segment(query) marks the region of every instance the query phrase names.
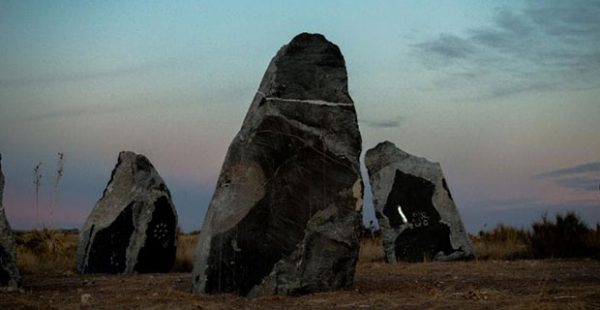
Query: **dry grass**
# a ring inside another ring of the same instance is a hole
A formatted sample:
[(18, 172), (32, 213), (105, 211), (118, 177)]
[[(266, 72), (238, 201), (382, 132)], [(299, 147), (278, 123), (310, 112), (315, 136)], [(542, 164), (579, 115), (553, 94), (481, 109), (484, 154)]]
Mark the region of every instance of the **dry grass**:
[[(595, 229), (588, 228), (573, 214), (557, 215), (556, 221), (550, 221), (545, 218), (533, 224), (530, 230), (498, 225), (495, 229), (486, 232), (482, 231), (476, 236), (471, 236), (476, 255), (479, 260), (509, 260), (539, 258), (568, 257), (568, 254), (576, 253), (578, 257), (593, 257), (600, 258), (600, 225), (596, 225)], [(25, 274), (52, 273), (69, 273), (75, 271), (76, 249), (79, 235), (74, 231), (45, 230), (17, 232), (17, 257), (20, 270)], [(176, 260), (171, 271), (176, 272), (191, 272), (193, 265), (193, 258), (199, 233), (194, 232), (189, 234), (178, 233)], [(361, 243), (358, 264), (384, 263), (384, 254), (380, 237), (376, 234), (366, 234)]]
[[(295, 297), (273, 296), (252, 299), (248, 299), (226, 294), (215, 295), (193, 294), (190, 289), (191, 280), (189, 272), (198, 234), (178, 234), (178, 251), (174, 270), (187, 271), (183, 273), (118, 275), (82, 275), (71, 273), (54, 273), (49, 271), (73, 270), (77, 234), (52, 231), (18, 233), (19, 253), (29, 253), (28, 262), (22, 262), (23, 256), (19, 256), (20, 266), (28, 268), (24, 276), (23, 291), (17, 292), (0, 291), (0, 309), (23, 309), (55, 307), (62, 309), (96, 308), (101, 309), (128, 308), (179, 309), (251, 309), (255, 308), (276, 309), (315, 309), (348, 308), (395, 309), (399, 308), (428, 309), (456, 308), (565, 309), (600, 308), (600, 281), (595, 275), (600, 274), (600, 261), (587, 259), (569, 260), (533, 260), (501, 261), (497, 260), (441, 263), (440, 262), (387, 264), (383, 262), (383, 250), (379, 238), (363, 238), (354, 284), (351, 289)], [(518, 231), (506, 227), (495, 230), (484, 237), (477, 239), (476, 248), (486, 242), (493, 245), (504, 244), (495, 255), (507, 256), (507, 248), (521, 238)], [(68, 259), (44, 261), (41, 257), (51, 257), (49, 253), (65, 253)], [(600, 235), (596, 234), (590, 237), (598, 239)], [(83, 304), (84, 297), (90, 297)], [(496, 257), (489, 253), (488, 258)]]
[[(79, 236), (77, 232), (46, 229), (41, 230), (23, 231), (16, 232), (17, 254), (18, 266), (22, 274), (75, 273), (77, 244)], [(177, 250), (176, 259), (172, 271), (177, 272), (190, 272), (192, 269), (192, 260), (196, 245), (198, 234), (179, 234), (177, 242)]]
[[(56, 230), (43, 229), (45, 230), (37, 230), (17, 232), (17, 254), (19, 267), (22, 273), (27, 274), (70, 273), (75, 271), (76, 254), (78, 239), (78, 234), (75, 232), (67, 232)], [(198, 236), (198, 232), (188, 234), (184, 233), (178, 233), (176, 259), (171, 272), (191, 272), (193, 265), (193, 257), (196, 247)], [(364, 238), (361, 243), (361, 247), (359, 257), (359, 263), (383, 262), (384, 258), (383, 249), (379, 238)]]
[(196, 247), (198, 237), (198, 233), (194, 233), (188, 234), (181, 233), (178, 234), (176, 259), (174, 265), (172, 269), (173, 272), (191, 272), (193, 265), (193, 257)]
[(384, 262), (385, 257), (383, 249), (382, 242), (380, 238), (365, 238), (361, 240), (361, 245), (359, 255), (359, 263), (362, 264), (377, 262)]
[(532, 250), (530, 244), (530, 236), (529, 232), (519, 229), (502, 225), (498, 225), (495, 229), (490, 232), (482, 232), (477, 236), (471, 236), (471, 240), (478, 259), (487, 260), (487, 259), (510, 260), (528, 258), (532, 258)]
[(42, 273), (58, 273), (71, 272), (75, 271), (75, 261), (78, 236), (76, 233), (54, 230), (44, 229), (22, 232), (17, 232), (16, 236), (17, 250), (17, 261), (20, 271), (25, 274)]
[(575, 213), (570, 212), (563, 214), (557, 214), (554, 220), (550, 220), (544, 215), (528, 229), (520, 229), (503, 225), (499, 225), (491, 231), (480, 231), (478, 235), (471, 237), (478, 259), (495, 259), (500, 260), (562, 258), (583, 257), (600, 258), (600, 225), (596, 225), (595, 229), (588, 227)]

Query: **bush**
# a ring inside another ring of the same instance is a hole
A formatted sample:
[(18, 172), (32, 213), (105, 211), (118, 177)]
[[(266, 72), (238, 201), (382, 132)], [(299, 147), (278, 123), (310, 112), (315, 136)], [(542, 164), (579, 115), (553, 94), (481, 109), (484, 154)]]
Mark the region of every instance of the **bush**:
[(554, 221), (550, 220), (544, 214), (539, 221), (532, 224), (531, 229), (520, 229), (500, 224), (491, 231), (480, 231), (477, 236), (470, 236), (478, 259), (498, 259), (505, 260), (539, 258), (537, 259), (552, 258), (591, 257), (600, 258), (600, 224), (596, 225), (595, 229), (590, 229), (573, 211), (565, 214), (557, 214)]
[(517, 259), (532, 258), (530, 243), (531, 235), (529, 231), (499, 224), (495, 229), (489, 232), (480, 231), (478, 236), (472, 238), (473, 245), (478, 259), (493, 259), (512, 260)]
[(594, 250), (590, 243), (591, 231), (579, 218), (575, 213), (570, 212), (563, 215), (557, 213), (555, 222), (549, 221), (546, 216), (542, 216), (541, 222), (534, 223), (532, 227), (533, 231), (531, 239), (531, 245), (533, 252), (535, 258), (558, 258), (594, 256)]
[(595, 231), (591, 231), (588, 235), (587, 243), (588, 245), (591, 249), (593, 253), (593, 257), (600, 259), (600, 223), (598, 223), (597, 222)]
[(20, 270), (24, 273), (57, 273), (70, 271), (74, 271), (77, 242), (77, 234), (67, 233), (57, 230), (44, 229), (42, 230), (35, 230), (24, 232), (17, 232), (16, 236), (17, 252), (17, 261)]
[(171, 271), (174, 272), (191, 272), (193, 268), (193, 258), (194, 254), (197, 244), (198, 237), (198, 233), (194, 232), (188, 234), (182, 233), (178, 233), (177, 242), (177, 249), (176, 258), (174, 264)]

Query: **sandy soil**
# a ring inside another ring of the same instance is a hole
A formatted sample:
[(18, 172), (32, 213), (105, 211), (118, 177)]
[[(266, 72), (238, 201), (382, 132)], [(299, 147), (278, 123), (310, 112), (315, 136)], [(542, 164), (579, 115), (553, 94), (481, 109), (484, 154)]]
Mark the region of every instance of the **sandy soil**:
[(296, 308), (311, 309), (346, 308), (350, 309), (443, 308), (466, 309), (475, 308), (600, 309), (600, 260), (548, 260), (524, 261), (494, 261), (404, 264), (362, 263), (358, 265), (354, 288), (349, 290), (296, 297), (269, 297), (250, 299), (229, 295), (195, 295), (190, 293), (190, 274), (184, 273), (129, 275), (84, 275), (70, 274), (48, 275), (24, 275), (23, 290), (10, 292), (0, 291), (0, 309), (44, 309), (48, 308), (67, 309), (89, 308), (98, 309), (128, 309), (133, 308), (156, 309), (245, 309), (249, 308), (288, 309)]

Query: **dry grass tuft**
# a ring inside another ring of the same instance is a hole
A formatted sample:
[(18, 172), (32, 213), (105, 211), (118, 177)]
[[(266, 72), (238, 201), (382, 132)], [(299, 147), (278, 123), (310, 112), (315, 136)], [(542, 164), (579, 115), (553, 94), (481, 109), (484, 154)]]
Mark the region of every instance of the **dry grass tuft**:
[(531, 229), (519, 229), (499, 224), (494, 230), (486, 232), (481, 231), (478, 236), (471, 236), (478, 259), (495, 259), (499, 260), (560, 258), (583, 257), (591, 257), (600, 258), (600, 225), (597, 224), (595, 229), (591, 229), (574, 213), (568, 212), (564, 214), (557, 214), (554, 220), (549, 219), (543, 214), (540, 220), (532, 224)]
[(74, 271), (78, 234), (70, 232), (65, 232), (57, 230), (44, 229), (21, 232), (17, 232), (16, 236), (18, 265), (21, 272), (26, 274), (39, 273), (58, 273)]
[(193, 267), (193, 257), (197, 243), (198, 237), (198, 233), (193, 233), (187, 234), (183, 233), (179, 233), (177, 240), (177, 252), (175, 261), (174, 265), (172, 269), (173, 272), (191, 272)]
[(485, 232), (481, 231), (478, 236), (471, 236), (471, 239), (477, 258), (484, 260), (490, 259), (503, 260), (509, 260), (531, 258), (532, 256), (532, 250), (530, 244), (530, 233), (524, 230), (511, 227), (500, 224), (493, 230), (489, 232)]
[[(589, 228), (582, 223), (577, 216), (568, 213), (564, 215), (557, 215), (556, 220), (552, 221), (545, 218), (533, 224), (531, 229), (520, 229), (503, 225), (499, 225), (491, 231), (482, 231), (476, 236), (471, 236), (478, 260), (509, 260), (539, 258), (578, 257), (593, 257), (600, 258), (600, 225), (596, 225), (595, 229)], [(18, 265), (21, 271), (26, 274), (74, 272), (78, 237), (77, 232), (43, 229), (16, 233)], [(198, 238), (198, 232), (187, 233), (178, 233), (176, 257), (172, 272), (191, 272), (193, 265), (193, 258)], [(380, 234), (363, 234), (358, 263), (364, 266), (370, 263), (380, 263), (385, 261), (385, 257)]]
[(385, 256), (381, 240), (378, 236), (374, 238), (362, 238), (360, 246), (359, 259), (358, 261), (360, 264), (378, 262), (384, 262)]
[[(18, 265), (21, 272), (25, 274), (42, 274), (75, 272), (76, 255), (78, 240), (79, 236), (77, 232), (46, 229), (41, 230), (23, 231), (16, 232), (17, 254)], [(196, 245), (198, 234), (184, 234), (182, 233), (178, 235), (176, 260), (172, 269), (173, 272), (191, 272), (193, 265), (192, 260)]]

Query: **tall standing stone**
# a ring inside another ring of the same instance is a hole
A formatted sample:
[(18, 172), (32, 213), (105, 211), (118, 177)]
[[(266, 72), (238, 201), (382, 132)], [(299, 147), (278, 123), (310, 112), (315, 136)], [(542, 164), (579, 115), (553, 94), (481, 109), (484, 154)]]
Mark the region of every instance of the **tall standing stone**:
[(361, 141), (354, 104), (348, 93), (345, 61), (338, 47), (319, 34), (302, 33), (280, 49), (268, 67), (239, 132), (230, 145), (210, 204), (201, 231), (194, 263), (193, 286), (195, 292), (214, 293), (230, 292), (245, 296), (278, 294), (288, 295), (331, 290), (347, 287), (352, 284), (359, 247), (363, 187), (359, 166)]
[(168, 189), (161, 177), (146, 157), (130, 152), (121, 152), (108, 184), (101, 198), (87, 219), (81, 231), (77, 255), (77, 270), (82, 273), (99, 273), (168, 272), (173, 267), (176, 251), (177, 215)]
[(16, 260), (16, 248), (14, 234), (7, 220), (3, 204), (3, 193), (5, 182), (4, 174), (2, 173), (1, 158), (0, 154), (0, 286), (7, 286), (16, 287), (20, 285), (21, 279)]
[(370, 179), (376, 214), (382, 232), (385, 255), (388, 262), (405, 261), (442, 260), (440, 261), (474, 259), (474, 253), (449, 189), (440, 165), (422, 158), (411, 155), (399, 149), (392, 143), (386, 141), (367, 151), (365, 159)]

